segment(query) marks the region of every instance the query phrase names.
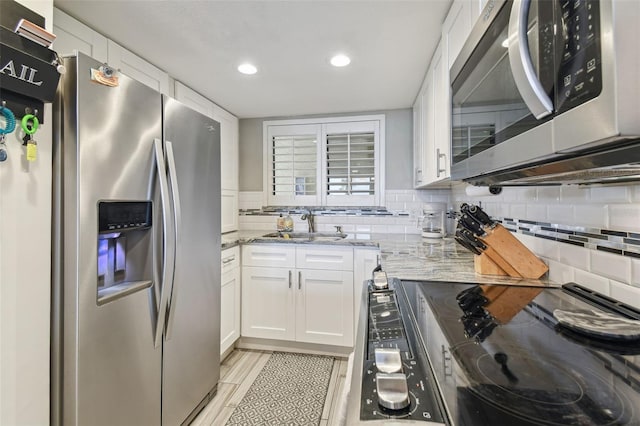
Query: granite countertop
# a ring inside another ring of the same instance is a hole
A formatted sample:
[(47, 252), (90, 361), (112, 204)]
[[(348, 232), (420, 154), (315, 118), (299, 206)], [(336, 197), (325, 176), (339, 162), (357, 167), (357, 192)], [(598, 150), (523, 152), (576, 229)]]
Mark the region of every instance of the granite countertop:
[(373, 234), (367, 233), (349, 234), (346, 238), (335, 241), (299, 241), (259, 238), (270, 231), (240, 231), (222, 235), (222, 249), (248, 243), (339, 245), (337, 246), (368, 247), (375, 247), (380, 249), (382, 267), (389, 277), (395, 277), (408, 280), (425, 280), (463, 282), (483, 284), (504, 284), (542, 286), (561, 286), (551, 281), (545, 276), (539, 280), (521, 279), (491, 275), (481, 275), (474, 272), (473, 254), (455, 242), (454, 238), (434, 239), (427, 239), (415, 234)]

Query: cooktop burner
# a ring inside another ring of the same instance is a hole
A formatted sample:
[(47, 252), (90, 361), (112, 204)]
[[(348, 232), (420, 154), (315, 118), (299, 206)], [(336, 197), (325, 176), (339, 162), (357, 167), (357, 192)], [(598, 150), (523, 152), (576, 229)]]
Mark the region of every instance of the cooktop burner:
[(583, 366), (544, 360), (513, 346), (501, 346), (497, 352), (490, 353), (494, 348), (487, 349), (474, 343), (467, 343), (455, 347), (451, 352), (459, 359), (469, 360), (463, 364), (471, 369), (468, 376), (471, 380), (470, 392), (482, 399), (515, 416), (537, 424), (554, 425), (576, 424), (581, 425), (610, 425), (625, 424), (630, 415), (625, 409), (624, 397), (599, 375)]

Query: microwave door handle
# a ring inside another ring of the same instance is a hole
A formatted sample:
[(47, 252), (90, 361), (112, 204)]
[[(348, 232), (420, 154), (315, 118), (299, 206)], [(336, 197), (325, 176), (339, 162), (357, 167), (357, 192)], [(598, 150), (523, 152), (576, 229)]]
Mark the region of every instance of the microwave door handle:
[(535, 72), (531, 58), (527, 39), (528, 19), (528, 14), (531, 0), (514, 0), (511, 12), (508, 31), (509, 51), (509, 60), (515, 82), (519, 92), (527, 106), (536, 119), (540, 119), (549, 115), (553, 112), (553, 103), (545, 91)]
[(181, 220), (181, 208), (178, 185), (174, 154), (171, 141), (166, 140), (167, 163), (169, 174), (169, 180), (173, 202), (174, 222), (174, 234), (175, 242), (173, 259), (172, 260), (174, 273), (171, 277), (171, 283), (169, 287), (169, 299), (167, 307), (168, 315), (167, 323), (165, 333), (165, 339), (170, 341), (176, 308), (175, 304), (177, 300), (177, 293), (179, 286), (175, 284), (175, 272), (178, 254), (180, 252), (181, 230), (182, 221)]
[(156, 328), (154, 334), (154, 344), (156, 348), (160, 345), (164, 329), (168, 300), (169, 292), (167, 288), (168, 280), (173, 277), (174, 273), (173, 268), (173, 263), (169, 261), (169, 253), (175, 252), (174, 245), (174, 234), (169, 232), (169, 193), (162, 141), (159, 139), (154, 139), (154, 145), (155, 161), (157, 168), (162, 211), (163, 242), (162, 271), (160, 298), (156, 323)]

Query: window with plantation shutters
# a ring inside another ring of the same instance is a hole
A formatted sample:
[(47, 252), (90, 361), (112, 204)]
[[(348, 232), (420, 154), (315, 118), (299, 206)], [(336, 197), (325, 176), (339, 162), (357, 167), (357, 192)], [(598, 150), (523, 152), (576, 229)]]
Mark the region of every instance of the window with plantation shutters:
[(299, 196), (316, 194), (317, 140), (316, 135), (293, 135), (291, 136), (273, 136), (271, 140), (272, 144), (272, 187), (273, 195), (295, 195)]
[(320, 128), (316, 125), (288, 125), (283, 126), (270, 126), (266, 129), (267, 139), (265, 155), (267, 161), (268, 205), (318, 205), (318, 185), (320, 174), (318, 167), (319, 148), (321, 137)]
[(365, 121), (359, 117), (344, 118), (312, 119), (264, 122), (265, 142), (265, 187), (268, 205), (289, 205), (368, 206), (383, 205), (381, 180), (384, 176), (383, 165), (380, 160), (381, 131), (384, 127), (384, 116), (367, 116)]

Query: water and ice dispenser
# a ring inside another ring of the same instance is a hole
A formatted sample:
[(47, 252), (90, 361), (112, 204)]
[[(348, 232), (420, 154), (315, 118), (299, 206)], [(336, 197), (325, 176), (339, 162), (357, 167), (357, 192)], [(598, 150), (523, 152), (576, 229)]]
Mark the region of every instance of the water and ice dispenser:
[(97, 301), (98, 306), (152, 286), (152, 262), (153, 244), (152, 231), (152, 201), (99, 201), (98, 206), (98, 230)]

